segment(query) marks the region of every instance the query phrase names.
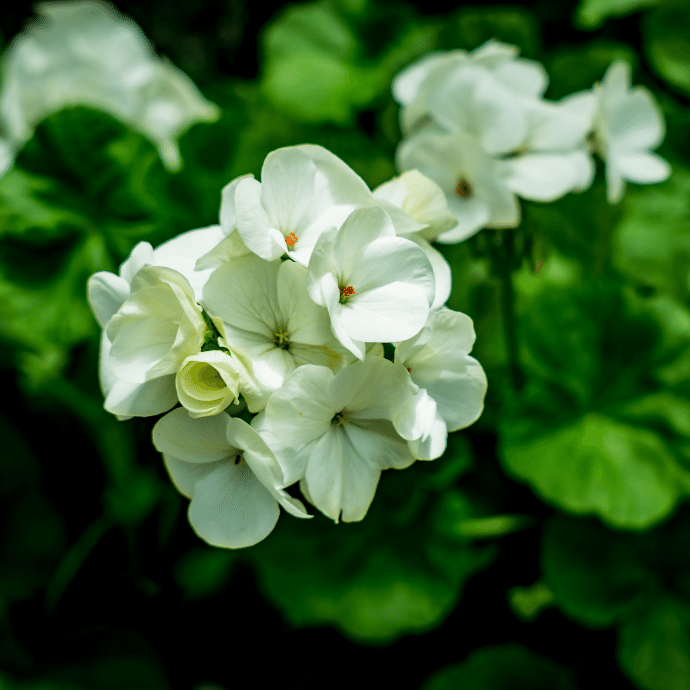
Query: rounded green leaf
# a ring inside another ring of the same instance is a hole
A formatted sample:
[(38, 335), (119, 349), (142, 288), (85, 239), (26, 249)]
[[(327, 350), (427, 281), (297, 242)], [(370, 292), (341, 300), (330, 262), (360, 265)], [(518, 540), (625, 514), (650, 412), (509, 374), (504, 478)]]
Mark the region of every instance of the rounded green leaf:
[(422, 686), (423, 690), (576, 690), (569, 672), (546, 658), (535, 654), (525, 647), (517, 644), (508, 644), (500, 646), (482, 648), (474, 652), (462, 663), (445, 667), (438, 671)]
[(507, 470), (530, 483), (544, 498), (576, 514), (597, 514), (615, 526), (641, 529), (654, 524), (670, 512), (687, 485), (687, 478), (682, 474), (674, 456), (661, 438), (650, 430), (637, 428), (597, 413), (588, 413), (572, 424), (532, 436), (523, 436), (516, 424), (504, 437), (503, 456)]
[(687, 29), (690, 24), (690, 8), (685, 4), (675, 7), (661, 8), (647, 16), (644, 28), (647, 51), (652, 64), (658, 73), (669, 83), (686, 93), (690, 92), (690, 34)]
[(670, 597), (660, 599), (633, 618), (620, 629), (617, 655), (620, 666), (641, 690), (686, 690), (690, 685), (690, 608), (686, 602)]

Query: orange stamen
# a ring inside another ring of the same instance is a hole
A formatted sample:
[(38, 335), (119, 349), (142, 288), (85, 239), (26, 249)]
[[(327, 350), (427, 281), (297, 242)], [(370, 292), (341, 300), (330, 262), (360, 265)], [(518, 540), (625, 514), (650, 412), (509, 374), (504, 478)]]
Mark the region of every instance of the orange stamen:
[(409, 374), (410, 372), (411, 374), (411, 367), (406, 367), (406, 368)]
[(340, 288), (340, 292), (341, 296), (348, 297), (355, 294), (355, 289), (351, 286), (341, 286)]
[(294, 248), (295, 244), (299, 241), (297, 237), (294, 232), (292, 232), (285, 236), (286, 245), (287, 244), (290, 248)]
[(471, 195), (472, 191), (471, 186), (468, 181), (462, 178), (457, 184), (455, 191), (458, 196), (463, 197), (467, 197)]

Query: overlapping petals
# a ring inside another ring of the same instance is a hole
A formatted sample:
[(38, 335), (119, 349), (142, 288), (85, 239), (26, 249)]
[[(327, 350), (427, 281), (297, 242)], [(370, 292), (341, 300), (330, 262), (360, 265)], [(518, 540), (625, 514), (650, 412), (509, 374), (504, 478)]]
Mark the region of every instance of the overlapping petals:
[(296, 517), (309, 517), (302, 503), (283, 490), (284, 480), (281, 468), (272, 452), (254, 429), (242, 420), (223, 414), (195, 419), (190, 418), (186, 410), (178, 408), (159, 420), (153, 430), (153, 444), (162, 454), (171, 479), (181, 493), (191, 499), (188, 520), (199, 536), (210, 544), (230, 548), (240, 548), (253, 545), (265, 538), (274, 528), (279, 516), (279, 505)]

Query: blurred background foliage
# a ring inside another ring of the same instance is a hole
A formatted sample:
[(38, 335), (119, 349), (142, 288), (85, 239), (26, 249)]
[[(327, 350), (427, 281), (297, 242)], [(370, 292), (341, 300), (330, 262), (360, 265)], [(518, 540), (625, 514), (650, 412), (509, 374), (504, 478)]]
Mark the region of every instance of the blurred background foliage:
[[(83, 107), (63, 110), (43, 120), (0, 185), (0, 363), (4, 393), (0, 410), (0, 690), (225, 690), (240, 680), (298, 688), (391, 685), (428, 690), (555, 690), (592, 689), (687, 690), (690, 686), (690, 218), (690, 6), (671, 0), (599, 0), (466, 4), (449, 13), (444, 3), (335, 0), (255, 7), (240, 0), (206, 0), (184, 4), (123, 1), (115, 4), (138, 23), (160, 52), (185, 71), (223, 112), (217, 123), (195, 125), (181, 140), (183, 171), (169, 174), (149, 141), (106, 114)], [(629, 188), (620, 205), (607, 205), (601, 175), (589, 191), (548, 204), (523, 202), (524, 221), (516, 231), (483, 231), (466, 243), (440, 248), (452, 264), (454, 284), (449, 306), (472, 316), (478, 335), (473, 353), (487, 371), (489, 386), (484, 414), (474, 426), (450, 436), (447, 453), (439, 460), (384, 474), (373, 505), (362, 523), (334, 525), (320, 514), (308, 523), (285, 519), (255, 548), (234, 552), (207, 547), (185, 521), (187, 501), (175, 491), (150, 441), (152, 419), (119, 422), (103, 410), (97, 375), (99, 329), (85, 301), (85, 281), (95, 270), (115, 270), (139, 240), (159, 244), (178, 233), (217, 222), (220, 188), (238, 174), (259, 173), (264, 156), (277, 147), (308, 142), (326, 146), (349, 164), (373, 187), (395, 175), (394, 152), (401, 135), (389, 82), (402, 67), (430, 50), (473, 49), (491, 37), (519, 46), (523, 55), (544, 62), (551, 79), (546, 96), (555, 99), (592, 86), (616, 57), (631, 61), (635, 82), (651, 88), (664, 112), (668, 134), (659, 152), (674, 168), (665, 184)], [(26, 23), (32, 7), (19, 3), (3, 11), (0, 39), (4, 47)], [(505, 323), (514, 322), (518, 358), (507, 354)], [(506, 270), (513, 272), (513, 293), (505, 288)]]

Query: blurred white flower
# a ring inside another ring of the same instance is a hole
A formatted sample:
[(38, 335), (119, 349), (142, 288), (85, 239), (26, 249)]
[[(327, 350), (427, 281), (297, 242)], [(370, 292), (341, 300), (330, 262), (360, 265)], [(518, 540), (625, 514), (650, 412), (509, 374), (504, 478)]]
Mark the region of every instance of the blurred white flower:
[(182, 165), (176, 139), (195, 122), (217, 120), (219, 109), (204, 98), (190, 79), (173, 65), (157, 57), (141, 29), (130, 19), (120, 14), (108, 4), (94, 0), (84, 0), (75, 2), (48, 2), (37, 5), (36, 12), (41, 16), (12, 42), (3, 56), (0, 98), (0, 126), (5, 140), (0, 143), (0, 173), (10, 166), (13, 156), (32, 135), (34, 127), (49, 114), (71, 105), (84, 105), (104, 110), (139, 131), (154, 143), (166, 167), (174, 171)]
[(518, 201), (506, 182), (509, 172), (505, 161), (495, 159), (487, 154), (474, 137), (460, 132), (448, 133), (432, 124), (402, 141), (397, 151), (397, 159), (399, 170), (417, 169), (437, 183), (445, 193), (449, 209), (458, 222), (456, 226), (438, 235), (435, 240), (442, 243), (455, 243), (471, 237), (484, 227), (497, 228), (516, 227), (520, 219), (520, 209)]
[(181, 493), (191, 499), (188, 515), (189, 521), (198, 535), (211, 545), (229, 548), (241, 548), (253, 545), (265, 538), (273, 529), (279, 517), (279, 504), (295, 517), (310, 517), (299, 500), (292, 498), (284, 489), (284, 477), (280, 466), (272, 452), (254, 429), (242, 420), (222, 413), (215, 416), (192, 419), (184, 408), (178, 408), (161, 418), (153, 428), (153, 442), (157, 450), (162, 453), (166, 467), (173, 482)]
[[(549, 81), (541, 63), (518, 57), (518, 47), (491, 40), (471, 52), (461, 50), (431, 53), (414, 62), (396, 76), (393, 82), (393, 95), (402, 106), (400, 117), (402, 130), (407, 136), (430, 118), (445, 127), (450, 123), (450, 129), (477, 132), (489, 145), (489, 149), (510, 147), (512, 140), (523, 135), (525, 123), (521, 109), (522, 101), (541, 97)], [(510, 115), (516, 118), (510, 127)]]
[(594, 125), (594, 147), (606, 163), (607, 194), (609, 202), (615, 203), (622, 198), (626, 181), (641, 183), (652, 183), (665, 180), (672, 170), (665, 160), (651, 151), (661, 143), (665, 132), (665, 126), (663, 116), (652, 94), (642, 86), (631, 88), (630, 67), (625, 61), (615, 61), (608, 69), (601, 83), (593, 88), (597, 98)]

